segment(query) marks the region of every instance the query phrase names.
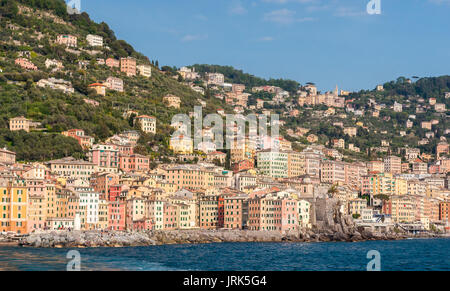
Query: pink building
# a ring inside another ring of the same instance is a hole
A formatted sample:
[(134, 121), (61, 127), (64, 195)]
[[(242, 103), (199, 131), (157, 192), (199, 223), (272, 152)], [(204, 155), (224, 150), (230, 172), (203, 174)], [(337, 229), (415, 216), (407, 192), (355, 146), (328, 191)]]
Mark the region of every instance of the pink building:
[(90, 151), (91, 157), (90, 155), (91, 162), (98, 166), (99, 168), (103, 168), (103, 170), (107, 170), (118, 169), (119, 165), (119, 151), (115, 145), (107, 144), (98, 144), (93, 147)]
[(117, 197), (114, 201), (109, 201), (108, 206), (108, 229), (113, 230), (117, 230), (121, 231), (125, 230), (126, 226), (126, 203), (123, 198)]
[(16, 153), (11, 151), (9, 151), (5, 148), (1, 149), (0, 147), (0, 163), (10, 165), (10, 164), (14, 164), (16, 161)]
[(150, 160), (148, 157), (141, 155), (137, 154), (134, 154), (130, 155), (120, 155), (119, 158), (119, 169), (124, 171), (125, 172), (134, 172), (138, 171), (139, 172), (148, 171), (149, 169), (149, 164)]
[(268, 230), (284, 232), (297, 229), (299, 226), (299, 221), (297, 209), (297, 201), (288, 197), (280, 197), (275, 194), (266, 194), (268, 195), (256, 196), (249, 199), (248, 206), (248, 229), (253, 230)]
[(124, 84), (122, 79), (113, 77), (108, 77), (104, 85), (109, 89), (114, 91), (123, 92), (124, 88)]
[(108, 67), (113, 68), (119, 68), (120, 66), (120, 61), (112, 58), (107, 58), (109, 59), (106, 59), (105, 63)]
[(164, 203), (164, 217), (163, 215), (164, 229), (167, 230), (173, 230), (177, 229), (178, 226), (179, 208), (177, 205), (169, 203)]
[(95, 140), (94, 138), (90, 136), (86, 136), (84, 130), (80, 129), (71, 129), (62, 133), (64, 136), (71, 137), (77, 140), (80, 145), (83, 149), (87, 149), (91, 148)]
[(31, 62), (28, 60), (24, 58), (19, 58), (15, 60), (15, 64), (20, 66), (24, 69), (29, 70), (34, 70), (34, 71), (38, 70), (37, 66), (36, 66)]
[(120, 63), (120, 68), (121, 72), (126, 74), (128, 76), (136, 76), (136, 61), (134, 58), (130, 58), (130, 57), (128, 58), (121, 58)]

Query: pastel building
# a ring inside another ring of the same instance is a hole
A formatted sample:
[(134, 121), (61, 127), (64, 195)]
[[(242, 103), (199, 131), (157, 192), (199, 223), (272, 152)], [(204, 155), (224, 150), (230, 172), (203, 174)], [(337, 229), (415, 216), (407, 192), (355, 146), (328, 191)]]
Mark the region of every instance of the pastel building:
[(16, 153), (8, 150), (5, 148), (1, 149), (0, 147), (0, 164), (4, 164), (9, 165), (14, 164), (16, 161)]
[(99, 171), (112, 172), (117, 172), (119, 167), (119, 151), (115, 145), (109, 144), (95, 144), (90, 151), (90, 161), (97, 166)]
[(120, 63), (120, 71), (130, 77), (131, 76), (136, 76), (136, 61), (134, 58), (130, 58), (121, 58)]
[(122, 79), (114, 77), (108, 77), (104, 85), (110, 90), (121, 92), (125, 91), (124, 90), (124, 83)]
[(62, 133), (64, 136), (71, 137), (77, 140), (80, 145), (83, 149), (87, 149), (91, 148), (95, 140), (93, 137), (85, 135), (85, 134), (84, 130), (80, 129), (71, 129)]
[(137, 68), (139, 75), (149, 78), (150, 78), (152, 74), (152, 70), (150, 65), (141, 65), (137, 66)]
[(21, 234), (27, 233), (27, 212), (28, 200), (27, 187), (22, 183), (14, 181), (0, 185), (0, 232), (13, 232)]
[(89, 45), (93, 47), (102, 47), (103, 45), (103, 38), (102, 36), (89, 34), (86, 37), (86, 39)]
[(34, 71), (38, 70), (37, 66), (36, 66), (31, 62), (27, 59), (23, 58), (19, 58), (15, 60), (15, 64), (18, 65), (24, 69), (28, 70), (32, 70)]
[(156, 132), (156, 118), (152, 116), (145, 115), (141, 115), (136, 117), (135, 122), (139, 123), (140, 126), (142, 131), (146, 133), (150, 133), (155, 134)]
[(58, 35), (56, 41), (57, 44), (64, 45), (68, 47), (75, 47), (75, 49), (78, 45), (77, 44), (77, 37), (76, 37), (72, 35)]
[(98, 95), (105, 96), (106, 94), (106, 86), (104, 84), (98, 83), (93, 83), (88, 86), (88, 88), (94, 89)]

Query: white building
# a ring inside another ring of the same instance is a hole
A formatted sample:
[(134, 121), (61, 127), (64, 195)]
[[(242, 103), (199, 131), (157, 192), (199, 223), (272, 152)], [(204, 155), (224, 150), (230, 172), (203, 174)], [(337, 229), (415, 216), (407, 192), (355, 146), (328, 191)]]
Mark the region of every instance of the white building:
[(145, 77), (150, 78), (152, 73), (151, 66), (147, 65), (139, 65), (138, 67), (137, 65), (137, 69), (139, 73), (139, 74)]
[(87, 41), (90, 46), (95, 47), (102, 47), (103, 45), (103, 37), (101, 36), (96, 35), (88, 34), (86, 38)]

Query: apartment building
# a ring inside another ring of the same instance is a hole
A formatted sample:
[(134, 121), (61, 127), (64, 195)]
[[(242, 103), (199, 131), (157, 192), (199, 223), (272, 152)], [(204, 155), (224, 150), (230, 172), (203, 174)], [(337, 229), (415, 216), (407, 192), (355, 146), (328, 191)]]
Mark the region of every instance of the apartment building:
[(155, 134), (156, 132), (156, 118), (152, 116), (144, 115), (140, 115), (135, 118), (135, 122), (139, 123), (142, 131), (146, 133), (150, 133)]
[(57, 160), (53, 160), (46, 163), (46, 164), (50, 169), (51, 172), (64, 178), (69, 178), (78, 179), (89, 180), (91, 176), (97, 169), (96, 164), (88, 162), (81, 160), (77, 160), (72, 157), (67, 157)]
[(395, 174), (399, 174), (402, 172), (401, 159), (400, 157), (391, 155), (391, 156), (386, 157), (384, 160), (384, 172), (389, 173)]
[(0, 147), (0, 164), (12, 165), (13, 164), (16, 162), (16, 153), (8, 150), (5, 148), (1, 149)]
[(95, 47), (103, 47), (103, 37), (98, 35), (95, 35), (89, 34), (86, 36), (86, 40), (90, 46)]
[(119, 167), (119, 151), (115, 145), (111, 144), (95, 144), (90, 151), (90, 162), (96, 165), (99, 171), (111, 172), (112, 173), (117, 172)]
[(21, 234), (27, 233), (27, 213), (28, 199), (27, 188), (25, 184), (21, 182), (17, 181), (13, 181), (0, 185), (0, 232), (15, 232)]
[(288, 152), (273, 151), (270, 149), (268, 150), (264, 150), (257, 153), (257, 166), (260, 171), (262, 175), (269, 176), (275, 178), (288, 178)]
[(152, 70), (150, 65), (141, 65), (137, 66), (137, 68), (139, 75), (149, 78), (150, 78), (152, 74)]
[(84, 130), (80, 129), (70, 129), (70, 130), (63, 132), (62, 131), (62, 135), (76, 139), (82, 148), (86, 150), (92, 147), (95, 140), (93, 137), (85, 135), (85, 134)]
[(129, 58), (121, 58), (120, 63), (120, 70), (121, 72), (126, 74), (128, 77), (135, 76), (136, 76), (136, 60), (133, 58), (127, 57)]
[(114, 77), (108, 77), (105, 82), (104, 85), (110, 90), (121, 92), (125, 91), (124, 90), (124, 83), (122, 79)]
[(76, 48), (78, 46), (77, 42), (78, 38), (76, 36), (70, 35), (58, 35), (56, 41), (57, 44), (64, 45), (68, 47), (72, 47)]

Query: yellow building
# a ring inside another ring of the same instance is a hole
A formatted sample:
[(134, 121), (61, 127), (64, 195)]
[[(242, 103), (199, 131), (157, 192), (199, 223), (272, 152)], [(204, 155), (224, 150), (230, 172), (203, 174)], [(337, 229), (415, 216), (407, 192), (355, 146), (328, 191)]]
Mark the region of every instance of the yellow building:
[(11, 182), (6, 185), (1, 185), (0, 188), (0, 231), (5, 232), (9, 231), (22, 234), (27, 232), (27, 207), (28, 201), (27, 196), (27, 190), (26, 186), (22, 183), (18, 182)]

